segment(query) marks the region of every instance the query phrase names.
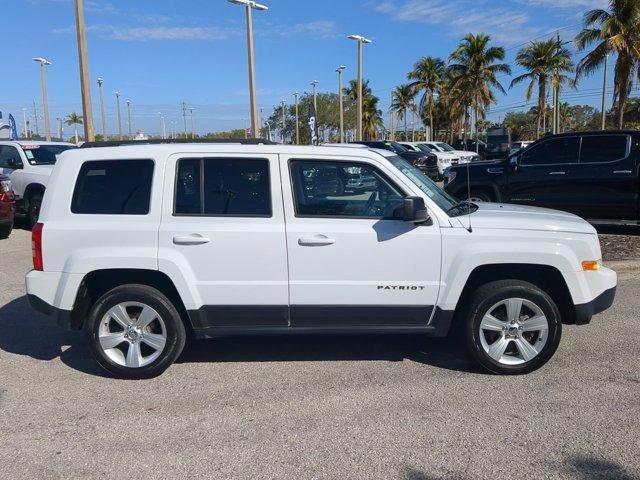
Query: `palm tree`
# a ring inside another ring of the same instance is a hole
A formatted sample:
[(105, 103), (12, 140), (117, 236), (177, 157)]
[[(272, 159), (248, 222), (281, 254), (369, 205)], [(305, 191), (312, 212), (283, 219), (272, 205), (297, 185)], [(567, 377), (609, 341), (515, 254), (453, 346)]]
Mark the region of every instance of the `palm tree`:
[[(495, 47), (489, 46), (490, 36), (483, 34), (469, 34), (462, 39), (458, 46), (450, 56), (450, 61), (454, 62), (448, 67), (453, 71), (459, 74), (456, 83), (456, 87), (467, 89), (472, 98), (475, 115), (475, 135), (478, 139), (478, 115), (483, 108), (495, 101), (492, 90), (494, 88), (506, 93), (497, 78), (497, 74), (510, 74), (511, 70), (508, 64), (495, 62), (504, 61), (505, 53), (504, 47)], [(479, 146), (476, 141), (476, 149)]]
[[(369, 80), (363, 80), (362, 92), (363, 94), (363, 135), (365, 139), (371, 139), (375, 138), (379, 127), (382, 125), (382, 114), (378, 107), (379, 98), (373, 94), (371, 87), (369, 85)], [(355, 104), (358, 98), (358, 87), (357, 80), (351, 79), (347, 87), (343, 88), (343, 92), (346, 97), (348, 102)]]
[(392, 111), (397, 112), (397, 116), (399, 120), (404, 119), (404, 139), (408, 140), (407, 119), (407, 111), (415, 109), (414, 101), (416, 94), (415, 88), (408, 84), (404, 84), (397, 87), (392, 93), (393, 99), (391, 106)]
[[(538, 92), (538, 112), (543, 113), (545, 107), (549, 83), (561, 84), (568, 79), (563, 73), (573, 72), (574, 67), (569, 50), (558, 44), (557, 40), (552, 38), (544, 41), (534, 41), (519, 51), (516, 57), (516, 63), (525, 69), (525, 73), (513, 79), (509, 88), (525, 81), (529, 81), (525, 94), (526, 102), (531, 99), (534, 87), (537, 82)], [(538, 115), (537, 122), (537, 137), (539, 138), (541, 129), (542, 115)]]
[(77, 144), (79, 140), (78, 137), (78, 132), (77, 125), (79, 125), (83, 124), (83, 117), (78, 115), (76, 112), (72, 112), (71, 114), (67, 115), (67, 116), (64, 123), (69, 126), (74, 125), (75, 133), (75, 143)]
[(575, 43), (578, 49), (582, 51), (592, 44), (597, 44), (593, 50), (579, 61), (576, 72), (576, 81), (584, 74), (592, 74), (604, 63), (607, 55), (612, 52), (617, 55), (615, 66), (614, 95), (617, 99), (618, 117), (618, 128), (623, 129), (625, 105), (627, 101), (633, 76), (640, 75), (640, 3), (636, 0), (609, 0), (609, 11), (601, 9), (589, 10), (584, 17), (584, 29), (575, 37)]
[(440, 91), (443, 85), (443, 78), (446, 70), (445, 63), (442, 59), (431, 57), (422, 57), (414, 66), (412, 71), (408, 75), (408, 80), (414, 80), (410, 85), (415, 89), (416, 93), (422, 90), (426, 90), (420, 101), (419, 108), (421, 113), (428, 109), (429, 121), (431, 132), (434, 132), (433, 111), (435, 91)]

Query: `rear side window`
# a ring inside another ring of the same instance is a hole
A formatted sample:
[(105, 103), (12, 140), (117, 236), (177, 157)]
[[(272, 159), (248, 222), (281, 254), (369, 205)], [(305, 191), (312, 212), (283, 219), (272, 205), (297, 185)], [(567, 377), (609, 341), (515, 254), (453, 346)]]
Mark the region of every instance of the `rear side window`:
[(586, 136), (582, 138), (582, 146), (580, 160), (581, 163), (591, 163), (610, 162), (620, 160), (627, 156), (627, 152), (628, 136), (624, 135), (608, 135), (606, 136)]
[(83, 164), (78, 175), (72, 200), (71, 211), (76, 214), (144, 215), (149, 213), (152, 178), (154, 169), (154, 162), (150, 160), (107, 160), (105, 161), (90, 161)]
[(178, 163), (176, 184), (174, 213), (178, 215), (237, 216), (266, 217), (271, 216), (271, 204), (269, 170), (269, 162), (265, 159), (248, 159), (244, 158), (222, 159), (204, 158), (206, 159), (181, 159)]
[(580, 139), (577, 137), (569, 137), (567, 138), (560, 138), (548, 140), (526, 150), (521, 157), (521, 164), (528, 166), (542, 165), (565, 164), (577, 163), (580, 150)]

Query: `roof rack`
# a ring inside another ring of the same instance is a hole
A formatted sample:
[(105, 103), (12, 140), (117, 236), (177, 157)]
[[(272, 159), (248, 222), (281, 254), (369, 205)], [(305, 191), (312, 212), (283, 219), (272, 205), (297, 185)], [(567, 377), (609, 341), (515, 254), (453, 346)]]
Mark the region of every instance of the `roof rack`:
[(247, 139), (241, 138), (215, 139), (159, 139), (137, 140), (120, 140), (102, 141), (86, 142), (81, 145), (81, 148), (115, 147), (119, 146), (136, 145), (151, 145), (174, 144), (231, 144), (254, 145), (276, 145), (277, 143), (268, 140), (252, 138)]

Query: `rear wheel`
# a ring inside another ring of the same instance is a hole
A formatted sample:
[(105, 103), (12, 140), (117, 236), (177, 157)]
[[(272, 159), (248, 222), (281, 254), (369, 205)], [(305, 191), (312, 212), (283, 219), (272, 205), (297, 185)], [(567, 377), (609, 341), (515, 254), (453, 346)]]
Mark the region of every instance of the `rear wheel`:
[(111, 374), (120, 378), (137, 379), (154, 377), (162, 373), (178, 358), (184, 347), (186, 336), (184, 325), (179, 313), (167, 297), (154, 288), (144, 285), (125, 285), (113, 289), (101, 297), (92, 308), (85, 327), (87, 331), (92, 352), (98, 363)]
[(562, 325), (559, 310), (550, 296), (533, 284), (517, 280), (503, 280), (489, 283), (477, 289), (473, 296), (465, 317), (464, 336), (470, 353), (481, 366), (494, 373), (503, 374), (519, 374), (531, 372), (542, 366), (553, 356), (560, 342)]
[(470, 201), (475, 203), (482, 202), (492, 202), (493, 200), (491, 196), (487, 193), (485, 191), (479, 190), (476, 191), (472, 190), (469, 199)]
[(41, 193), (36, 193), (29, 198), (27, 212), (27, 219), (31, 228), (38, 222), (43, 197)]

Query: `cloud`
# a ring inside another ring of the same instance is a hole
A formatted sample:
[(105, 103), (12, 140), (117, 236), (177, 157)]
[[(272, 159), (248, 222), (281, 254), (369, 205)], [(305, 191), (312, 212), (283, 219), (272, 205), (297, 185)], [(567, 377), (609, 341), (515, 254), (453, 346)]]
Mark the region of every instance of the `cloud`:
[(550, 7), (562, 9), (582, 9), (584, 10), (600, 8), (604, 9), (608, 7), (609, 3), (609, 0), (516, 0), (518, 3), (529, 6), (536, 7)]
[(336, 29), (336, 25), (334, 21), (322, 20), (318, 20), (305, 23), (298, 23), (291, 25), (280, 25), (267, 22), (261, 22), (261, 25), (255, 28), (255, 34), (264, 37), (288, 37), (298, 35), (312, 36), (318, 38), (328, 38), (335, 37), (339, 35)]
[[(238, 29), (214, 27), (130, 27), (105, 24), (95, 24), (86, 27), (87, 32), (91, 32), (102, 38), (106, 38), (121, 41), (142, 41), (175, 40), (222, 41), (232, 37), (240, 33)], [(75, 26), (70, 26), (64, 28), (54, 29), (52, 33), (59, 34), (70, 34), (75, 32)]]
[[(505, 44), (511, 45), (523, 42), (540, 32), (539, 28), (531, 26), (529, 15), (521, 9), (514, 10), (501, 7), (497, 8), (480, 5), (482, 2), (466, 0), (461, 0), (454, 2), (443, 0), (408, 0), (397, 2), (386, 1), (378, 2), (370, 2), (365, 5), (379, 13), (386, 14), (396, 21), (413, 22), (439, 26), (449, 29), (452, 35), (463, 35), (470, 32), (483, 32), (490, 33), (493, 39)], [(529, 1), (552, 1), (550, 0), (525, 0)], [(572, 1), (587, 1), (585, 0), (568, 0)]]

